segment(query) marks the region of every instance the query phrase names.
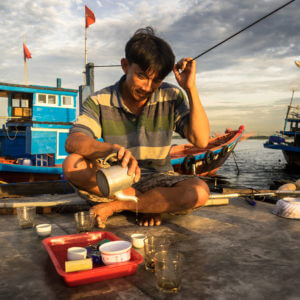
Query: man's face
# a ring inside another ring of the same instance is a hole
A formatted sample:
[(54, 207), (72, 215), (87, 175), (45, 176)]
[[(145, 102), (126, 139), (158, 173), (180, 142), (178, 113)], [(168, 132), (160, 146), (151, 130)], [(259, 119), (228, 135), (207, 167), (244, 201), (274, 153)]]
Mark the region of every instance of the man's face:
[(134, 63), (130, 64), (127, 64), (123, 69), (126, 75), (125, 86), (126, 84), (126, 91), (134, 101), (142, 101), (146, 100), (151, 96), (153, 92), (161, 86), (162, 80), (157, 78), (157, 74), (151, 71), (147, 72), (142, 71), (138, 65)]

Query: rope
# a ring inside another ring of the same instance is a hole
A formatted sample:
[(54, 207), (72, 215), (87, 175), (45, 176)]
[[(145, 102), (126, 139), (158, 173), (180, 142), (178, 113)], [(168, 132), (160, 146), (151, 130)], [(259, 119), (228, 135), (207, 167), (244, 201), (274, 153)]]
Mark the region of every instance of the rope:
[(14, 141), (16, 139), (18, 131), (17, 127), (14, 128), (16, 128), (15, 132), (15, 136), (13, 138), (9, 136), (8, 130), (7, 127), (4, 127), (4, 128), (6, 132), (6, 134), (8, 138), (10, 141)]
[(237, 170), (237, 175), (241, 174), (240, 173), (240, 170), (237, 163), (236, 156), (236, 155), (233, 149), (231, 150), (232, 154), (232, 155), (234, 159), (234, 160)]

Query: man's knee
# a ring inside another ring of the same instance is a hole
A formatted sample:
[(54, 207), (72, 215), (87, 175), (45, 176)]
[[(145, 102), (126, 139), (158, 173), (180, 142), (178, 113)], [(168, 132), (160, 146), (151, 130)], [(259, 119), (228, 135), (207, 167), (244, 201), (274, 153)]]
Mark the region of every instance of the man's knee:
[(199, 178), (195, 177), (184, 181), (179, 183), (178, 186), (180, 186), (184, 188), (184, 197), (186, 201), (184, 201), (184, 206), (186, 206), (185, 209), (191, 209), (191, 208), (205, 205), (209, 197), (209, 189), (207, 185), (204, 181)]
[(62, 167), (64, 174), (67, 178), (68, 179), (70, 179), (74, 173), (75, 172), (81, 171), (87, 169), (87, 164), (85, 160), (81, 155), (75, 154), (71, 154), (67, 156), (63, 162)]
[(202, 180), (199, 178), (194, 178), (191, 186), (193, 187), (193, 191), (195, 194), (196, 202), (196, 206), (202, 206), (207, 202), (210, 193), (208, 185)]

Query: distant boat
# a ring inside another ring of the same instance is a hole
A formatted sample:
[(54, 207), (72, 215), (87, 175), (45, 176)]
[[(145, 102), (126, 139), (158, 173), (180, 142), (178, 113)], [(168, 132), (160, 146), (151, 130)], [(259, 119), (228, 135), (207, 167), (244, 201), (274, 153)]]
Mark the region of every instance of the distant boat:
[(238, 130), (226, 130), (224, 134), (214, 138), (210, 139), (207, 148), (198, 148), (191, 144), (176, 145), (172, 146), (170, 154), (171, 156), (171, 163), (175, 171), (184, 174), (194, 174), (204, 176), (211, 176), (215, 175), (218, 169), (223, 165), (226, 160), (234, 150), (237, 143), (241, 137), (244, 131), (244, 127), (245, 126), (241, 125)]
[(264, 145), (264, 147), (270, 149), (281, 150), (286, 160), (288, 166), (296, 169), (300, 169), (300, 106), (292, 106), (294, 91), (293, 92), (292, 98), (289, 107), (288, 105), (287, 113), (285, 118), (284, 129), (280, 131), (280, 135), (271, 135), (268, 140)]

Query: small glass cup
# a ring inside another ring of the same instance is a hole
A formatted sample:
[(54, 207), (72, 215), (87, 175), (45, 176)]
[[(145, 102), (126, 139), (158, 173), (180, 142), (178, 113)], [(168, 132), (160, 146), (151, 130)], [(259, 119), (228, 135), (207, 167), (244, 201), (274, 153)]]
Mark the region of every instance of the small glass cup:
[(24, 206), (22, 207), (17, 207), (17, 216), (19, 224), (20, 227), (24, 229), (34, 227), (35, 223), (36, 209), (36, 207), (32, 206)]
[(151, 236), (144, 239), (144, 254), (145, 254), (144, 258), (145, 264), (145, 270), (150, 271), (154, 272), (154, 256), (156, 252), (168, 249), (170, 245), (170, 241), (164, 238), (154, 237), (155, 236)]
[(159, 291), (166, 293), (176, 293), (180, 290), (181, 286), (182, 276), (182, 267), (183, 255), (176, 250), (172, 249), (163, 250), (156, 253), (154, 258), (155, 270), (156, 285)]
[(82, 211), (74, 214), (75, 221), (76, 227), (78, 233), (83, 232), (89, 232), (93, 230), (95, 224), (96, 216), (95, 214), (88, 211)]

